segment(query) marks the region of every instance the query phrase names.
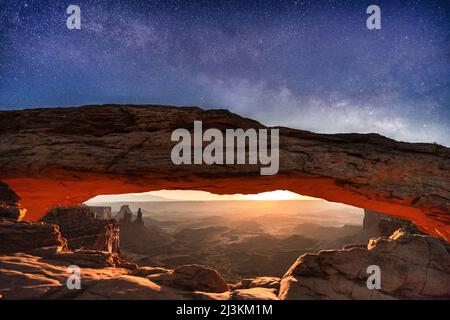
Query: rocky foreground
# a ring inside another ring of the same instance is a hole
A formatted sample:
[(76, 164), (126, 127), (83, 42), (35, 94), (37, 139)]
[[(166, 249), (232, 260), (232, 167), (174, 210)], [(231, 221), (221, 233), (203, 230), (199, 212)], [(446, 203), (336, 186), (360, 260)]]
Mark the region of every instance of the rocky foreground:
[[(109, 221), (103, 221), (105, 227), (85, 242), (72, 245), (62, 236), (58, 225), (41, 222), (32, 223), (10, 218), (0, 217), (0, 296), (4, 299), (151, 299), (210, 299), (233, 300), (337, 299), (450, 299), (450, 245), (443, 240), (418, 233), (415, 228), (407, 227), (397, 230), (389, 237), (372, 238), (366, 245), (349, 245), (340, 250), (325, 250), (315, 254), (305, 254), (299, 257), (282, 278), (272, 277), (260, 277), (242, 280), (233, 284), (229, 283), (215, 270), (199, 265), (186, 265), (173, 269), (157, 267), (140, 267), (123, 259), (115, 246), (105, 245), (110, 251), (93, 250), (99, 241), (115, 241), (115, 238), (104, 237), (104, 231), (110, 230)], [(368, 276), (367, 269), (368, 265), (378, 265), (381, 270), (381, 290), (368, 289), (366, 283)], [(70, 290), (66, 284), (71, 274), (67, 268), (74, 265), (81, 268), (81, 288)]]

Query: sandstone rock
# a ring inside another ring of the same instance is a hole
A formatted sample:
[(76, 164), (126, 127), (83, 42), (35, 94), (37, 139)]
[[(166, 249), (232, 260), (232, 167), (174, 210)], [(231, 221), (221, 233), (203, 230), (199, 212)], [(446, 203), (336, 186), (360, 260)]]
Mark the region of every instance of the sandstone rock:
[(174, 144), (170, 139), (171, 132), (178, 128), (192, 129), (194, 120), (202, 120), (204, 129), (215, 128), (222, 130), (228, 128), (265, 128), (262, 124), (223, 110), (208, 110), (162, 106), (105, 105), (68, 108), (34, 109), (15, 111), (0, 111), (0, 179), (20, 196), (23, 207), (29, 209), (28, 219), (38, 219), (54, 205), (76, 205), (99, 194), (142, 192), (172, 188), (189, 189), (200, 189), (217, 193), (255, 193), (283, 189), (307, 195), (378, 211), (413, 221), (421, 230), (450, 239), (450, 192), (448, 185), (450, 178), (450, 149), (434, 144), (414, 144), (394, 141), (376, 134), (320, 134), (280, 127), (280, 169), (278, 175), (265, 177), (259, 175), (260, 165), (208, 166), (176, 166), (171, 162), (170, 153)]
[(115, 216), (116, 220), (117, 218), (121, 227), (126, 226), (131, 224), (132, 222), (133, 213), (132, 212), (128, 205), (122, 205), (119, 211)]
[(277, 277), (257, 277), (253, 279), (244, 279), (232, 286), (232, 290), (241, 289), (248, 289), (256, 287), (266, 288), (270, 289), (274, 289), (278, 292), (280, 285), (280, 281), (281, 279)]
[(160, 286), (146, 278), (137, 277), (126, 275), (104, 280), (92, 286), (76, 298), (78, 300), (154, 300), (185, 299), (181, 292), (173, 289)]
[(6, 184), (0, 181), (0, 218), (4, 218), (11, 219), (16, 221), (20, 221), (23, 217), (26, 211), (26, 210), (22, 209), (18, 203), (19, 199), (20, 199), (15, 192), (10, 189)]
[(365, 209), (364, 211), (363, 230), (371, 236), (373, 237), (384, 236), (389, 237), (392, 233), (401, 228), (406, 227), (410, 227), (413, 225), (410, 221), (403, 219), (393, 217), (377, 212)]
[(62, 251), (67, 249), (67, 241), (61, 235), (58, 226), (44, 223), (33, 223), (22, 221), (20, 222), (8, 219), (0, 218), (0, 254), (18, 252), (28, 252), (39, 249), (50, 247), (50, 251), (55, 252)]
[[(62, 255), (56, 255), (51, 258), (46, 258), (20, 253), (0, 256), (0, 292), (5, 299), (61, 299), (72, 298), (81, 293), (79, 290), (69, 290), (66, 286), (66, 282), (68, 278), (73, 273), (68, 273), (67, 267), (73, 262), (83, 265), (84, 261), (77, 259), (70, 261), (67, 259), (60, 259)], [(103, 279), (113, 278), (127, 273), (130, 271), (125, 269), (112, 267), (99, 267), (103, 264), (97, 264), (95, 268), (81, 267), (81, 285), (83, 289)], [(89, 265), (94, 265), (92, 256)]]
[[(287, 272), (281, 281), (279, 299), (450, 299), (450, 247), (448, 243), (440, 239), (421, 234), (415, 234), (406, 228), (397, 230), (391, 237), (380, 237), (369, 241), (366, 249), (359, 246), (341, 250), (327, 250), (321, 251), (317, 254), (306, 254), (301, 256)], [(380, 266), (381, 274), (381, 290), (368, 290), (366, 283), (368, 277), (367, 268), (370, 264)]]
[(42, 221), (49, 223), (57, 224), (60, 228), (62, 234), (68, 241), (69, 248), (72, 250), (81, 249), (107, 251), (112, 253), (119, 252), (119, 227), (116, 220), (106, 220), (96, 219), (95, 213), (89, 207), (82, 205), (83, 206), (61, 207), (55, 207), (42, 218)]
[[(135, 265), (121, 259), (118, 253), (92, 250), (76, 250), (76, 251), (48, 252), (44, 255), (38, 256), (33, 254), (17, 253), (6, 255), (0, 255), (0, 292), (3, 299), (183, 299), (199, 297), (201, 293), (193, 294), (193, 291), (203, 291), (204, 295), (216, 292), (227, 293), (218, 296), (224, 297), (229, 294), (227, 285), (217, 272), (206, 267), (193, 265), (183, 266), (174, 270), (146, 267), (139, 268)], [(76, 266), (80, 268), (82, 290), (69, 290), (66, 285), (66, 281), (72, 274), (66, 269), (70, 266)], [(9, 231), (17, 229), (17, 225), (34, 228), (56, 228), (51, 230), (57, 230), (57, 226), (43, 223), (37, 223), (19, 222), (5, 219), (5, 230)], [(32, 248), (31, 252), (43, 253), (42, 248)], [(22, 240), (27, 239), (26, 232), (21, 230), (18, 235), (25, 235)]]
[(130, 274), (134, 276), (145, 277), (151, 275), (165, 273), (169, 273), (173, 271), (173, 270), (168, 269), (160, 267), (153, 267), (143, 266), (145, 267), (140, 267), (135, 270)]
[(122, 205), (119, 211), (116, 215), (115, 218), (119, 220), (119, 223), (121, 227), (126, 227), (130, 226), (135, 225), (143, 226), (144, 224), (142, 212), (141, 208), (139, 208), (134, 221), (133, 222), (133, 217), (134, 215), (132, 211), (129, 207), (129, 205)]
[(252, 287), (254, 288), (244, 289), (237, 289), (232, 291), (230, 299), (233, 300), (278, 300), (277, 294), (277, 290), (275, 289), (256, 287)]
[(230, 299), (230, 292), (226, 291), (227, 292), (218, 293), (214, 293), (198, 291), (194, 291), (190, 296), (191, 299), (198, 300), (226, 300)]
[(62, 252), (52, 256), (48, 256), (48, 258), (62, 262), (68, 265), (76, 265), (83, 268), (96, 268), (115, 267), (121, 264), (120, 258), (117, 253), (110, 253), (105, 251), (87, 250), (76, 250), (74, 251)]
[(171, 272), (165, 272), (157, 274), (148, 275), (147, 278), (154, 282), (162, 284), (166, 286), (191, 291), (200, 291), (214, 293), (220, 293), (230, 290), (226, 282), (217, 271), (200, 265), (185, 265), (177, 268)]
[(97, 219), (109, 220), (112, 219), (112, 211), (111, 207), (107, 206), (88, 206), (95, 214)]
[(36, 299), (41, 298), (52, 289), (63, 285), (58, 281), (39, 274), (28, 274), (12, 271), (0, 269), (0, 291), (6, 297), (4, 298), (9, 300), (26, 299)]
[(114, 267), (121, 268), (129, 270), (134, 270), (138, 268), (136, 264), (129, 262), (124, 259), (117, 253), (111, 253), (106, 251), (90, 250), (76, 250), (74, 251), (70, 251), (60, 252), (56, 254), (46, 256), (46, 258), (57, 261), (55, 263), (61, 263), (67, 264), (76, 265), (83, 268), (99, 268)]
[[(216, 271), (202, 266), (194, 265), (183, 266), (173, 270), (156, 267), (140, 267), (128, 268), (127, 262), (122, 260), (117, 253), (91, 250), (78, 250), (55, 253), (48, 253), (44, 256), (38, 256), (22, 253), (0, 256), (0, 291), (5, 299), (188, 299), (226, 299), (230, 298), (227, 284)], [(257, 288), (256, 290), (238, 292), (234, 293), (234, 299), (272, 299), (275, 295), (276, 289)], [(82, 290), (69, 290), (65, 284), (70, 274), (66, 267), (75, 265), (81, 268)], [(272, 286), (275, 279), (254, 279), (253, 284)], [(45, 225), (42, 223), (25, 223), (29, 225)], [(9, 223), (21, 223), (8, 220)]]

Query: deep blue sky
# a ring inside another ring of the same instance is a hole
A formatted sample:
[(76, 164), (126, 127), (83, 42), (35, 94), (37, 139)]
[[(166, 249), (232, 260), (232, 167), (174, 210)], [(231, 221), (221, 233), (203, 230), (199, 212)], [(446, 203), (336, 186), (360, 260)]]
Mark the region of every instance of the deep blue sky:
[[(201, 106), (207, 108), (225, 108), (271, 125), (282, 125), (321, 132), (377, 132), (400, 140), (435, 142), (450, 146), (450, 1), (299, 1), (166, 1), (121, 1), (113, 0), (91, 1), (10, 1), (0, 0), (0, 109), (55, 106), (72, 106), (95, 103), (151, 103)], [(373, 3), (381, 7), (382, 30), (371, 31), (366, 28), (366, 8)], [(81, 30), (67, 30), (65, 9), (72, 3), (81, 6)]]

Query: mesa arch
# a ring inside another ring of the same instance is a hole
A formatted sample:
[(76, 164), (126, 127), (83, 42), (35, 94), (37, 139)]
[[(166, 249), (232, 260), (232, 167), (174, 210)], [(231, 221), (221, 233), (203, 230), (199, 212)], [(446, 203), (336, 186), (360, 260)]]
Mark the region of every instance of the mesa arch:
[(21, 197), (21, 206), (28, 209), (26, 219), (37, 220), (50, 208), (56, 205), (73, 205), (81, 203), (98, 194), (141, 192), (164, 189), (188, 189), (209, 191), (217, 194), (252, 193), (284, 189), (306, 195), (369, 209), (412, 220), (427, 233), (450, 240), (450, 149), (436, 144), (414, 144), (395, 141), (376, 134), (320, 134), (280, 127), (280, 170), (276, 176), (260, 176), (258, 165), (225, 166), (221, 165), (172, 165), (170, 152), (174, 144), (170, 140), (171, 131), (178, 128), (192, 129), (194, 120), (202, 120), (204, 128), (266, 128), (260, 123), (237, 115), (225, 110), (204, 110), (194, 107), (111, 105), (66, 108), (34, 109), (15, 111), (0, 111), (0, 179)]

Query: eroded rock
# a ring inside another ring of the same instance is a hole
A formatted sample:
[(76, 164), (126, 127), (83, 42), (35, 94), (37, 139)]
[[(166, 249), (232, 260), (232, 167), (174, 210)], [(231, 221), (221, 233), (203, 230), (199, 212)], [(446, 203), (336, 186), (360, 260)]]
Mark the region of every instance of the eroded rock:
[(186, 299), (181, 293), (174, 289), (161, 286), (153, 282), (146, 278), (138, 277), (126, 275), (100, 281), (96, 284), (92, 286), (76, 298), (79, 300), (157, 300)]
[[(80, 290), (69, 290), (66, 286), (66, 280), (73, 274), (68, 272), (68, 267), (73, 264), (78, 264), (81, 269), (81, 287), (83, 289), (101, 280), (117, 277), (130, 272), (128, 269), (112, 267), (112, 264), (105, 264), (104, 258), (97, 255), (91, 255), (89, 262), (84, 258), (80, 259), (80, 254), (75, 254), (70, 260), (66, 253), (63, 255), (55, 255), (50, 258), (37, 256), (21, 253), (14, 254), (0, 256), (0, 293), (6, 299), (63, 299), (72, 298), (81, 293)], [(96, 258), (101, 258), (96, 262), (94, 262)]]
[(119, 251), (119, 226), (116, 220), (112, 219), (108, 220), (96, 218), (96, 214), (88, 206), (80, 205), (82, 206), (60, 207), (55, 207), (42, 218), (41, 221), (58, 225), (63, 236), (68, 239), (68, 245), (71, 250), (81, 249), (105, 251), (113, 253)]
[[(327, 250), (321, 251), (317, 254), (304, 254), (297, 261), (287, 272), (281, 281), (279, 298), (284, 299), (446, 299), (450, 298), (450, 248), (448, 243), (440, 239), (421, 234), (416, 234), (405, 228), (397, 231), (389, 237), (381, 237), (370, 240), (366, 248), (356, 246), (341, 250)], [(369, 290), (366, 283), (368, 276), (367, 267), (373, 265), (379, 266), (381, 271), (381, 290)]]
[(277, 294), (277, 290), (275, 289), (266, 288), (258, 287), (252, 287), (254, 288), (242, 289), (237, 289), (232, 291), (231, 294), (230, 299), (233, 300), (278, 300)]
[(18, 195), (14, 191), (10, 189), (8, 185), (0, 181), (0, 218), (4, 218), (11, 219), (17, 221), (21, 221), (26, 211), (25, 209), (21, 208), (18, 202), (20, 199)]
[(61, 235), (58, 226), (45, 223), (32, 223), (24, 221), (16, 221), (4, 218), (0, 218), (0, 254), (19, 252), (29, 252), (35, 250), (43, 250), (43, 248), (49, 248), (49, 252), (59, 252), (67, 249), (67, 241)]
[(249, 279), (244, 279), (232, 286), (232, 290), (241, 289), (248, 289), (258, 287), (271, 289), (275, 289), (277, 294), (280, 286), (280, 281), (281, 279), (277, 277), (255, 277), (257, 278)]

